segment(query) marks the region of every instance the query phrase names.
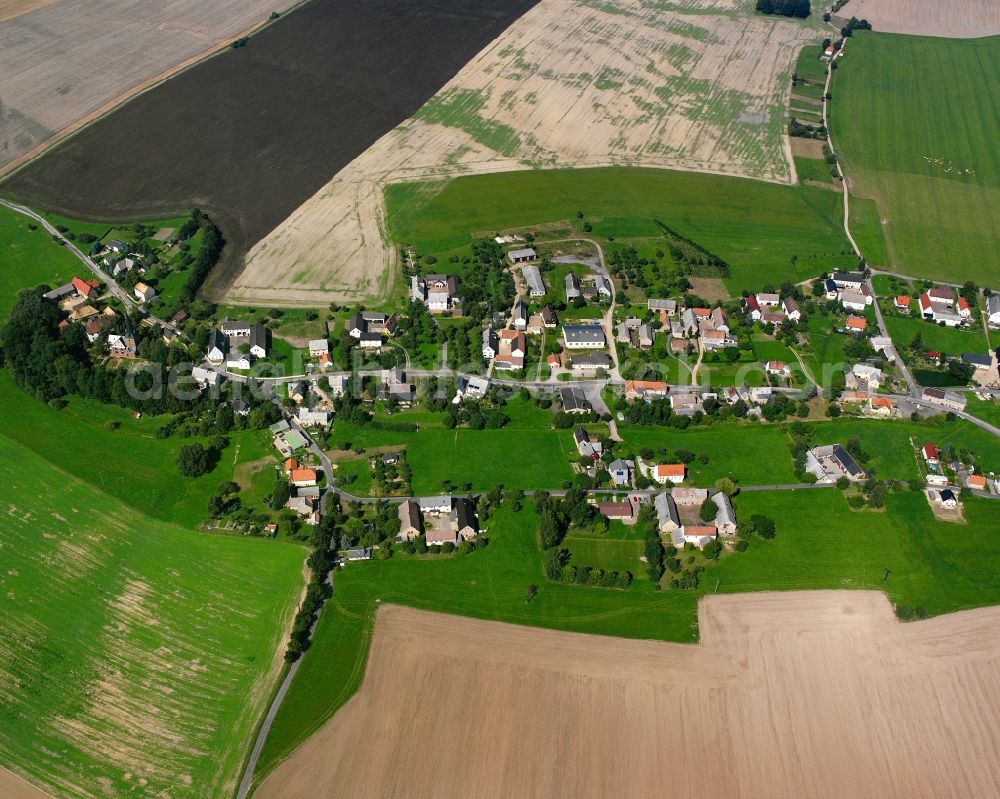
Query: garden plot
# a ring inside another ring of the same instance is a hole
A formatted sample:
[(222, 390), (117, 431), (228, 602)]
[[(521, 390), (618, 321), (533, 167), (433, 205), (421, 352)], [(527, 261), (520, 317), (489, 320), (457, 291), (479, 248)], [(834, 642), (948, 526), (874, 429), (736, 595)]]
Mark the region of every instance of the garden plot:
[(383, 187), (390, 183), (531, 168), (638, 165), (712, 172), (786, 183), (794, 182), (784, 125), (789, 75), (801, 45), (817, 35), (807, 24), (755, 15), (751, 0), (685, 0), (671, 4), (628, 0), (609, 5), (583, 0), (542, 0), (474, 59), (410, 119), (380, 139), (252, 249), (228, 296), (231, 301), (302, 303), (357, 300), (386, 293), (396, 255), (387, 241)]

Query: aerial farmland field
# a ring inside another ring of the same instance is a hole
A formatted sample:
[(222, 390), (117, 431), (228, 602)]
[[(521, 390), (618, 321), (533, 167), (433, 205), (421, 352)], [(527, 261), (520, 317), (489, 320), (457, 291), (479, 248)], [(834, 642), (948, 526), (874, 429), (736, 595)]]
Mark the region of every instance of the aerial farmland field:
[(753, 0), (685, 0), (669, 3), (623, 0), (611, 4), (584, 0), (542, 0), (463, 68), (448, 84), (413, 115), (341, 171), (250, 253), (246, 270), (237, 279), (228, 297), (246, 302), (284, 301), (301, 304), (384, 295), (395, 252), (386, 237), (382, 187), (400, 181), (427, 181), (449, 176), (540, 168), (639, 165), (748, 176), (790, 184), (792, 160), (784, 133), (790, 74), (802, 44), (822, 38), (818, 20), (796, 21), (756, 14)]
[(59, 134), (88, 118), (107, 111), (126, 96), (213, 50), (222, 47), (251, 28), (264, 22), (275, 7), (266, 0), (221, 0), (211, 3), (184, 0), (167, 4), (155, 3), (96, 4), (85, 0), (33, 0), (29, 2), (0, 2), (0, 74), (4, 75), (0, 111), (0, 168), (28, 153), (35, 152)]
[[(264, 797), (283, 797), (282, 784), (301, 764), (300, 755), (312, 762), (318, 748), (336, 762), (328, 741), (319, 746), (309, 739), (334, 712), (346, 704), (363, 679), (378, 606), (388, 603), (537, 627), (613, 636), (688, 642), (718, 640), (714, 628), (698, 627), (695, 603), (706, 594), (819, 589), (873, 589), (885, 591), (893, 602), (923, 606), (930, 615), (983, 606), (1000, 598), (991, 565), (1000, 545), (992, 518), (992, 502), (972, 499), (966, 502), (968, 524), (960, 527), (935, 521), (922, 494), (908, 491), (889, 495), (884, 512), (851, 512), (841, 491), (828, 489), (807, 491), (751, 492), (735, 497), (737, 514), (767, 513), (775, 520), (779, 535), (772, 541), (753, 540), (748, 550), (711, 564), (698, 590), (652, 590), (648, 581), (637, 581), (627, 593), (544, 582), (536, 533), (538, 519), (529, 505), (516, 514), (507, 505), (490, 522), (490, 545), (482, 550), (454, 559), (401, 557), (349, 566), (336, 577), (333, 599), (321, 619), (314, 642), (277, 717), (257, 772), (260, 780), (282, 760), (293, 755), (262, 788)], [(620, 652), (634, 642), (601, 638), (602, 648)], [(529, 603), (524, 602), (524, 587), (537, 582), (540, 593)], [(590, 759), (574, 752), (573, 765), (583, 769)], [(452, 780), (452, 770), (437, 771), (441, 780)], [(410, 697), (423, 695), (410, 681)], [(764, 602), (765, 595), (738, 601)], [(494, 683), (483, 674), (479, 685)], [(845, 525), (844, 519), (858, 519), (857, 525)], [(629, 658), (616, 657), (619, 666)], [(759, 441), (751, 449), (761, 453)]]
[(765, 283), (779, 284), (783, 279), (804, 280), (831, 268), (850, 267), (855, 263), (842, 229), (842, 200), (837, 193), (821, 188), (784, 186), (737, 178), (667, 170), (632, 168), (597, 168), (522, 172), (458, 177), (449, 182), (396, 184), (386, 188), (389, 234), (397, 243), (414, 246), (420, 254), (440, 253), (470, 243), (476, 235), (551, 222), (576, 222), (576, 211), (583, 211), (599, 240), (613, 235), (618, 242), (652, 240), (661, 235), (653, 220), (661, 221), (730, 263), (733, 276), (725, 281), (730, 292), (738, 294), (741, 289), (758, 290)]
[(870, 21), (875, 30), (892, 33), (915, 34), (938, 37), (979, 38), (985, 36), (1000, 34), (1000, 6), (992, 0), (963, 0), (959, 3), (932, 3), (925, 0), (850, 0), (837, 15), (846, 19), (852, 16)]
[(282, 644), (302, 586), (303, 549), (292, 544), (199, 534), (143, 515), (5, 437), (0, 437), (5, 457), (0, 460), (0, 499), (5, 507), (0, 544), (4, 566), (0, 581), (5, 606), (0, 616), (0, 763), (58, 797), (128, 795), (215, 798), (232, 792), (254, 729), (274, 688), (281, 665)]
[(966, 40), (861, 32), (849, 40), (846, 57), (841, 59), (832, 85), (831, 130), (854, 193), (877, 201), (887, 246), (887, 267), (906, 274), (959, 282), (970, 280), (986, 285), (1000, 283), (1000, 267), (995, 256), (1000, 242), (1000, 152), (995, 145), (997, 125), (996, 109), (1000, 104), (1000, 37)]
[(355, 156), (412, 113), (480, 49), (534, 2), (519, 0), (492, 7), (470, 0), (443, 0), (430, 7), (415, 0), (380, 0), (351, 4), (317, 0), (294, 10), (251, 38), (246, 46), (226, 51), (183, 72), (120, 107), (12, 175), (0, 187), (1, 192), (49, 210), (84, 218), (136, 218), (171, 215), (198, 206), (212, 213), (229, 241), (223, 269), (213, 279), (225, 281), (225, 265), (238, 268), (245, 250), (271, 230)]

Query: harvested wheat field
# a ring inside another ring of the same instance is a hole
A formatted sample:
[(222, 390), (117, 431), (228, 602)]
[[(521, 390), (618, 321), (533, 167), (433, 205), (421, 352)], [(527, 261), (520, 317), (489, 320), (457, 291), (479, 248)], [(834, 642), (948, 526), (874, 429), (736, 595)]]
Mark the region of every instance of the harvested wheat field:
[(701, 645), (685, 645), (625, 640), (541, 630), (391, 607), (380, 609), (363, 687), (340, 712), (263, 782), (255, 797), (516, 797), (645, 796), (696, 797), (927, 797), (996, 797), (1000, 786), (1000, 608), (983, 609), (902, 625), (882, 593), (825, 591), (706, 597), (700, 605)]
[(225, 44), (264, 20), (275, 8), (270, 0), (216, 0), (210, 3), (188, 0), (164, 3), (139, 0), (111, 3), (95, 3), (90, 0), (30, 0), (18, 3), (0, 1), (0, 74), (4, 75), (0, 92), (0, 168), (50, 140), (64, 129), (115, 104), (120, 97), (169, 70)]
[(837, 15), (847, 18), (853, 16), (870, 21), (875, 31), (955, 38), (975, 38), (1000, 34), (1000, 4), (993, 0), (951, 0), (947, 2), (932, 2), (928, 0), (850, 0)]
[(388, 183), (530, 168), (630, 165), (678, 168), (794, 183), (793, 168), (784, 129), (790, 72), (800, 47), (819, 35), (809, 24), (763, 17), (753, 11), (753, 0), (684, 0), (672, 3), (621, 0), (611, 5), (584, 0), (542, 0), (474, 58), (408, 121), (395, 128), (334, 176), (332, 180), (250, 251), (245, 268), (228, 293), (230, 301), (312, 304), (334, 300), (357, 300), (386, 293), (394, 255), (385, 239), (384, 186)]

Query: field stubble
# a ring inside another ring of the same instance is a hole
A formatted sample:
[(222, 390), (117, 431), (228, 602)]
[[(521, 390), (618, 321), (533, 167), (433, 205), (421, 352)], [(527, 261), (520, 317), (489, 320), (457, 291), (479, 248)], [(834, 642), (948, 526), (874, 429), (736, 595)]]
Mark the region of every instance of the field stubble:
[(964, 0), (960, 2), (938, 3), (921, 0), (851, 0), (838, 14), (846, 18), (853, 16), (870, 21), (875, 30), (885, 32), (956, 38), (977, 38), (1000, 33), (1000, 5), (993, 0)]
[[(994, 634), (1000, 611), (991, 607), (904, 625), (897, 622), (884, 595), (874, 592), (822, 591), (705, 597), (700, 606), (701, 645), (683, 645), (547, 631), (386, 606), (379, 611), (366, 675), (359, 694), (263, 783), (256, 796), (267, 799), (302, 796), (564, 796), (651, 795), (669, 784), (671, 796), (876, 797), (988, 796), (1000, 791), (1000, 770), (993, 755), (1000, 744), (1000, 693), (997, 689), (1000, 643)], [(463, 755), (445, 767), (430, 751), (459, 740)], [(713, 751), (726, 768), (705, 767), (704, 752)]]

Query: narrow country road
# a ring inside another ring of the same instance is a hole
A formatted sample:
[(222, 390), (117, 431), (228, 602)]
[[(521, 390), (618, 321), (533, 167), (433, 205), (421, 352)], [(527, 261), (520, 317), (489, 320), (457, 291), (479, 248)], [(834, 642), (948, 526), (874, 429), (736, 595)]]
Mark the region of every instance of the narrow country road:
[(110, 293), (122, 302), (127, 309), (140, 312), (163, 328), (179, 334), (177, 330), (166, 322), (145, 312), (134, 298), (111, 277), (103, 272), (97, 265), (74, 244), (68, 240), (45, 218), (27, 207), (0, 198), (0, 204), (15, 212), (30, 218), (39, 224), (54, 237), (90, 271), (102, 282), (108, 286)]

